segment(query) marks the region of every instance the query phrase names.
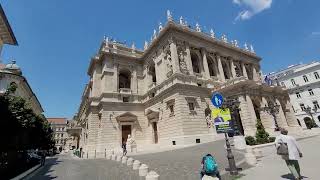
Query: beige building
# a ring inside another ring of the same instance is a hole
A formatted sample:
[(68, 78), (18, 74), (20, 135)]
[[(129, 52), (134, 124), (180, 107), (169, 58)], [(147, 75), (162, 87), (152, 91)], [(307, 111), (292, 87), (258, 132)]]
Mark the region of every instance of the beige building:
[(69, 147), (67, 146), (66, 146), (68, 138), (67, 129), (67, 119), (65, 118), (47, 118), (47, 119), (50, 124), (53, 131), (55, 143), (55, 148), (56, 146), (57, 150), (64, 150)]
[(91, 157), (98, 156), (107, 150), (120, 148), (122, 141), (126, 141), (129, 134), (135, 139), (138, 151), (161, 146), (184, 145), (207, 142), (216, 140), (218, 137), (214, 129), (207, 126), (206, 116), (210, 115), (210, 109), (213, 108), (210, 99), (213, 92), (219, 91), (229, 98), (239, 99), (240, 103), (240, 121), (238, 125), (244, 135), (252, 135), (256, 132), (255, 124), (257, 118), (261, 118), (264, 125), (270, 133), (274, 133), (274, 122), (273, 117), (260, 109), (271, 103), (277, 103), (281, 106), (277, 115), (278, 125), (296, 130), (300, 128), (293, 115), (286, 90), (279, 87), (266, 86), (261, 83), (260, 66), (261, 58), (254, 53), (253, 48), (245, 44), (244, 49), (239, 48), (237, 40), (229, 42), (224, 34), (219, 40), (211, 29), (209, 34), (201, 31), (201, 27), (197, 24), (194, 29), (189, 26), (181, 19), (178, 23), (173, 20), (169, 11), (168, 14), (168, 22), (163, 26), (159, 25), (159, 32), (155, 32), (150, 43), (146, 42), (143, 51), (137, 50), (134, 45), (130, 48), (122, 44), (105, 38), (96, 56), (92, 58), (88, 70), (90, 80), (84, 91), (77, 117), (78, 124), (82, 126), (80, 138), (80, 144), (85, 156)]

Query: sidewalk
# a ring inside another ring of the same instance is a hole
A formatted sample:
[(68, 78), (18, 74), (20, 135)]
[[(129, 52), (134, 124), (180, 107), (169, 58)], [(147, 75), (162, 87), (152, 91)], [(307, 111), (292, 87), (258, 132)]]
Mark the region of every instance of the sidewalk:
[[(274, 146), (263, 149), (264, 153), (268, 155), (260, 159), (257, 166), (246, 170), (240, 173), (244, 175), (240, 180), (252, 180), (256, 179), (263, 180), (272, 180), (289, 179), (291, 178), (289, 169), (287, 167), (284, 160), (283, 161), (276, 153)], [(298, 141), (298, 144), (303, 154), (303, 158), (299, 160), (302, 175), (306, 178), (303, 179), (308, 179), (312, 180), (319, 179), (319, 175), (320, 147), (320, 136), (316, 136), (311, 138), (305, 139)]]

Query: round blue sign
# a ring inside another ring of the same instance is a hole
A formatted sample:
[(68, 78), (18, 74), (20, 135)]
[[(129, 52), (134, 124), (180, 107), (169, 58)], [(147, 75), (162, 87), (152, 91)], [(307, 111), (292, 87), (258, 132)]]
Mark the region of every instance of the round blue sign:
[(221, 107), (223, 103), (224, 102), (223, 97), (220, 93), (217, 93), (213, 94), (213, 95), (211, 99), (212, 104), (216, 107)]

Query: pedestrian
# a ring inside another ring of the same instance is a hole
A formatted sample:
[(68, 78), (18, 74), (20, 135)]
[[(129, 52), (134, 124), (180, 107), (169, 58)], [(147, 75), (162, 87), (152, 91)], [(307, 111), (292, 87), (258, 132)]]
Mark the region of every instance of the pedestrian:
[(276, 137), (275, 143), (277, 151), (277, 154), (282, 156), (282, 159), (284, 159), (290, 171), (295, 178), (295, 180), (299, 180), (302, 179), (301, 173), (300, 172), (300, 168), (298, 160), (302, 157), (302, 154), (300, 150), (294, 137), (288, 135), (287, 136), (288, 132), (286, 129), (282, 128), (280, 130), (281, 134), (280, 135)]
[(126, 147), (126, 140), (125, 142), (124, 138), (122, 138), (122, 146), (123, 152), (123, 156), (126, 156), (127, 152)]
[(217, 177), (220, 180), (221, 180), (221, 178), (220, 174), (218, 170), (218, 166), (216, 161), (214, 157), (210, 154), (208, 154), (202, 158), (201, 164), (202, 168), (200, 174), (200, 176), (201, 180), (204, 176), (204, 175), (213, 177)]
[(41, 150), (40, 153), (41, 158), (40, 163), (41, 161), (41, 166), (44, 166), (46, 157), (46, 153), (45, 150)]

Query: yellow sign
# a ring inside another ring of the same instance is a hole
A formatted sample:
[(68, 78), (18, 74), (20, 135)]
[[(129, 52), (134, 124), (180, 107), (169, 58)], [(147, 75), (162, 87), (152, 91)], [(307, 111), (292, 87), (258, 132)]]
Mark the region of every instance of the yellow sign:
[(231, 120), (231, 116), (229, 108), (220, 109), (214, 108), (216, 109), (212, 109), (211, 115), (213, 119), (217, 119), (215, 118), (220, 117), (224, 120), (222, 121), (229, 121)]
[(226, 108), (223, 109), (217, 108), (213, 109), (212, 108), (211, 116), (214, 122), (215, 128), (216, 126), (217, 133), (224, 133), (224, 132), (232, 130), (231, 123), (230, 125), (231, 119), (230, 109)]

